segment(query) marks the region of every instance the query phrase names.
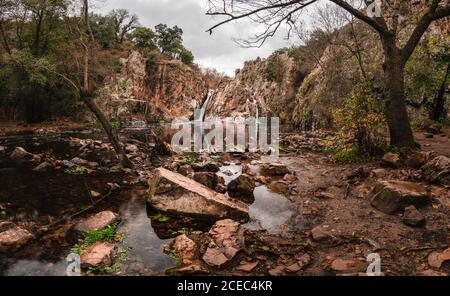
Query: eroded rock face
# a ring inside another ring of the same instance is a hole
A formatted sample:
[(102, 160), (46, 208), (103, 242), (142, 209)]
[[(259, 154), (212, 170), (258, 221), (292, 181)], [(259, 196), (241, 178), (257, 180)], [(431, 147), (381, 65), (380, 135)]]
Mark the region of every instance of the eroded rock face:
[(91, 266), (102, 266), (100, 265), (109, 266), (113, 263), (114, 245), (107, 242), (98, 242), (88, 248), (85, 253), (81, 256), (81, 266), (84, 268)]
[(149, 182), (150, 188), (148, 201), (151, 206), (160, 211), (191, 216), (195, 216), (214, 219), (235, 218), (247, 218), (249, 210), (248, 206), (242, 202), (225, 196), (225, 195), (215, 192), (209, 188), (193, 180), (176, 173), (167, 170), (163, 168), (159, 168), (152, 172)]
[(446, 185), (450, 185), (450, 158), (444, 156), (440, 156), (435, 158), (429, 162), (422, 168), (424, 177), (427, 180), (433, 183), (437, 183)]
[(118, 221), (119, 219), (118, 215), (110, 211), (105, 211), (99, 213), (84, 220), (77, 224), (74, 228), (77, 231), (83, 233), (87, 233), (103, 229), (109, 225), (110, 225)]
[(28, 242), (35, 237), (30, 233), (30, 232), (12, 223), (8, 222), (0, 222), (0, 253), (14, 252), (18, 250)]
[(381, 211), (387, 214), (392, 214), (405, 209), (405, 207), (412, 205), (419, 207), (427, 205), (430, 201), (430, 197), (425, 186), (415, 183), (399, 181), (378, 181), (375, 187), (374, 192), (375, 195), (372, 201), (372, 206)]
[(245, 247), (244, 228), (238, 222), (228, 219), (226, 220), (218, 221), (209, 232), (209, 235), (211, 239), (207, 249), (202, 258), (208, 265), (215, 267), (221, 267), (229, 262)]
[(188, 66), (177, 60), (169, 60), (161, 56), (151, 61), (137, 51), (133, 51), (127, 59), (123, 61), (123, 67), (121, 73), (114, 79), (110, 79), (103, 88), (99, 91), (99, 95), (103, 110), (108, 110), (109, 116), (123, 120), (141, 120), (145, 117), (170, 122), (173, 118), (184, 117), (188, 118), (193, 114), (192, 99), (201, 104), (209, 88), (202, 74), (198, 69)]

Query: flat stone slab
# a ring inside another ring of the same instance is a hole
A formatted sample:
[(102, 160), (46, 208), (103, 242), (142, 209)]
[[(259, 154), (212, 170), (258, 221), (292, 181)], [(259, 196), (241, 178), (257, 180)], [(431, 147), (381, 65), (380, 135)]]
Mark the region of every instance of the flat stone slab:
[(425, 186), (415, 183), (400, 181), (378, 181), (374, 190), (375, 195), (372, 201), (372, 206), (381, 211), (387, 214), (394, 214), (397, 212), (402, 211), (407, 207), (413, 205), (417, 207), (425, 206), (430, 203), (430, 196)]
[(168, 170), (163, 168), (158, 168), (152, 172), (149, 182), (150, 187), (148, 201), (151, 206), (160, 211), (170, 213), (211, 218), (218, 219), (248, 217), (249, 207), (245, 203), (216, 192), (205, 186), (180, 174)]
[(110, 211), (105, 211), (99, 213), (84, 220), (77, 224), (74, 228), (77, 232), (87, 233), (103, 229), (108, 226), (118, 221), (119, 219), (118, 215)]

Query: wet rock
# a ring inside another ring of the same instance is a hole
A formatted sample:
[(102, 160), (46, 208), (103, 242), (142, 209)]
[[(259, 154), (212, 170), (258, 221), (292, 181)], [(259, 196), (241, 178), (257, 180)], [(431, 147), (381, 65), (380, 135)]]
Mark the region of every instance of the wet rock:
[(119, 220), (118, 215), (110, 211), (105, 211), (97, 214), (86, 219), (75, 225), (74, 229), (79, 232), (83, 233), (87, 233), (103, 229), (109, 225), (113, 224)]
[(375, 195), (372, 201), (372, 206), (381, 211), (387, 214), (392, 214), (405, 209), (405, 207), (412, 205), (419, 207), (429, 204), (430, 198), (425, 186), (415, 183), (399, 181), (378, 181), (374, 190)]
[(255, 268), (256, 269), (259, 264), (258, 262), (251, 262), (243, 261), (245, 262), (241, 262), (240, 264), (237, 268), (238, 271), (242, 271), (248, 273), (248, 272), (252, 272)]
[(197, 244), (192, 240), (184, 234), (179, 236), (170, 244), (165, 249), (166, 252), (170, 252), (177, 258), (188, 259), (194, 259), (195, 256), (197, 251)]
[(403, 218), (403, 222), (407, 225), (415, 227), (426, 225), (425, 224), (426, 221), (424, 216), (419, 212), (415, 206), (410, 206), (406, 208), (405, 209), (405, 210)]
[(10, 155), (10, 158), (16, 161), (21, 162), (40, 162), (41, 158), (39, 155), (37, 155), (27, 152), (24, 148), (20, 147), (16, 147)]
[(285, 181), (274, 181), (268, 186), (269, 190), (275, 193), (277, 193), (285, 196), (289, 196), (291, 192), (292, 187), (290, 183)]
[(247, 175), (243, 174), (240, 175), (240, 176), (232, 181), (228, 184), (228, 192), (229, 196), (240, 199), (253, 199), (253, 193), (256, 186), (256, 184), (253, 178)]
[(246, 204), (240, 201), (229, 198), (222, 194), (216, 192), (193, 180), (176, 173), (167, 170), (162, 167), (153, 171), (149, 180), (150, 189), (148, 201), (151, 206), (160, 211), (179, 214), (209, 218), (220, 219), (232, 217), (248, 217), (249, 208)]
[(261, 173), (265, 176), (285, 176), (285, 175), (290, 173), (290, 172), (286, 165), (273, 163), (271, 164), (264, 164), (261, 168)]
[(53, 165), (51, 163), (47, 162), (44, 162), (42, 163), (33, 169), (33, 171), (38, 172), (46, 172), (51, 170), (52, 168), (53, 170)]
[(194, 174), (194, 180), (199, 183), (217, 192), (224, 193), (222, 185), (225, 186), (225, 181), (223, 177), (221, 177), (214, 173), (206, 172), (200, 172)]
[(107, 242), (98, 242), (88, 248), (81, 256), (81, 267), (86, 268), (92, 266), (110, 266), (113, 262), (114, 245)]
[(245, 246), (244, 229), (238, 222), (228, 219), (226, 220), (218, 221), (209, 232), (211, 239), (206, 251), (202, 258), (204, 262), (211, 266), (220, 267), (232, 260)]
[(18, 250), (22, 247), (34, 237), (30, 232), (12, 223), (8, 222), (0, 222), (0, 253), (5, 253), (14, 252)]
[(450, 261), (450, 248), (442, 252), (433, 252), (429, 255), (428, 260), (428, 264), (432, 267), (439, 269), (440, 269), (443, 264), (448, 261)]
[(220, 171), (220, 167), (217, 163), (209, 161), (206, 161), (202, 163), (196, 163), (192, 165), (193, 170), (196, 172), (207, 172), (216, 173)]
[(363, 262), (355, 260), (337, 259), (331, 263), (331, 269), (336, 272), (345, 273), (351, 273), (358, 272), (363, 270), (365, 265)]
[(434, 183), (438, 183), (446, 185), (450, 185), (450, 158), (444, 156), (440, 156), (435, 158), (426, 164), (422, 169), (424, 178), (430, 182)]
[(395, 168), (399, 168), (401, 163), (400, 156), (399, 154), (393, 153), (386, 153), (382, 159), (382, 165), (386, 167)]

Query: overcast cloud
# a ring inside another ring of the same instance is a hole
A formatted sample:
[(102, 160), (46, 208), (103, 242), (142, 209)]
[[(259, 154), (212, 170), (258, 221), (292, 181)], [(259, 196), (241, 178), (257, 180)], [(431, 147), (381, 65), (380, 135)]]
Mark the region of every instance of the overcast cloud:
[(131, 13), (138, 14), (141, 25), (153, 28), (157, 24), (164, 23), (170, 26), (179, 25), (184, 31), (184, 45), (193, 52), (195, 57), (195, 62), (204, 67), (209, 67), (214, 68), (231, 76), (234, 75), (236, 69), (242, 68), (244, 62), (259, 57), (264, 58), (270, 55), (274, 50), (291, 45), (294, 40), (286, 40), (286, 36), (285, 31), (281, 30), (277, 35), (270, 39), (260, 48), (240, 48), (231, 38), (246, 37), (257, 29), (254, 23), (247, 21), (242, 21), (230, 23), (215, 30), (213, 34), (211, 35), (205, 31), (219, 20), (205, 15), (207, 0), (102, 0), (102, 2), (96, 4), (98, 12), (106, 13), (115, 8), (127, 8)]

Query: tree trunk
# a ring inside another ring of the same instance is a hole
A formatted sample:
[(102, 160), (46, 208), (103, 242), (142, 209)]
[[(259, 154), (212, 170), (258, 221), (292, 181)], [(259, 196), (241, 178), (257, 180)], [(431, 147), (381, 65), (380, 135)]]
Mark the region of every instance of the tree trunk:
[(408, 115), (405, 102), (404, 62), (400, 53), (395, 44), (395, 39), (391, 40), (383, 40), (384, 53), (385, 57), (384, 70), (385, 98), (386, 102), (385, 111), (390, 133), (390, 141), (392, 146), (412, 148), (417, 148), (418, 144), (415, 142)]
[(127, 168), (133, 168), (134, 166), (132, 162), (130, 161), (121, 145), (117, 136), (114, 132), (110, 122), (109, 121), (94, 101), (87, 96), (82, 94), (81, 97), (83, 101), (95, 116), (102, 126), (107, 135), (109, 140), (113, 146), (114, 149), (122, 165)]
[(433, 106), (433, 110), (431, 118), (433, 120), (438, 121), (444, 118), (445, 116), (444, 112), (445, 106), (445, 94), (447, 86), (447, 82), (450, 72), (450, 65), (447, 65), (446, 73), (443, 81), (434, 102)]

